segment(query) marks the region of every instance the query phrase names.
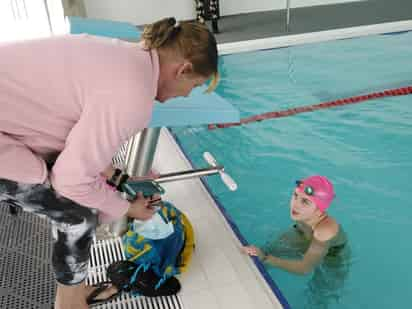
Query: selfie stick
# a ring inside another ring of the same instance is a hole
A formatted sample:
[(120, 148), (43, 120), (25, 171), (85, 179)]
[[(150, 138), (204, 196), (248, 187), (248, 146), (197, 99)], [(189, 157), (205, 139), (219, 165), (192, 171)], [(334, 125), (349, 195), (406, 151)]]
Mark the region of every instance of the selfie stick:
[(154, 179), (157, 183), (162, 183), (175, 181), (192, 178), (211, 175), (215, 174), (219, 174), (223, 182), (231, 191), (235, 191), (237, 188), (237, 184), (228, 174), (224, 172), (224, 167), (218, 164), (214, 157), (208, 152), (205, 152), (203, 155), (204, 158), (210, 166), (206, 168), (182, 171), (165, 174), (160, 175), (158, 178)]

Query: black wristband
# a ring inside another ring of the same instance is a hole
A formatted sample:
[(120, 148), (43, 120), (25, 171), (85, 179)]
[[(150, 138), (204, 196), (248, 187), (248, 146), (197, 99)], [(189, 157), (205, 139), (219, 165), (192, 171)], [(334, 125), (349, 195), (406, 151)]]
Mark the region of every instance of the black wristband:
[(106, 180), (106, 183), (111, 186), (114, 187), (116, 187), (117, 180), (120, 175), (121, 175), (122, 171), (120, 169), (116, 168), (114, 173), (111, 177), (111, 178)]
[[(129, 175), (125, 173), (123, 174), (121, 170), (119, 169), (115, 169), (115, 171), (111, 178), (106, 180), (106, 183), (112, 187), (116, 188), (117, 191), (123, 192), (123, 187), (122, 189), (123, 184), (131, 177)], [(120, 176), (120, 180), (118, 180), (119, 178)]]
[(117, 190), (121, 192), (123, 192), (122, 185), (129, 179), (129, 175), (127, 174), (123, 174), (122, 176), (121, 174), (120, 180), (117, 186), (116, 187)]

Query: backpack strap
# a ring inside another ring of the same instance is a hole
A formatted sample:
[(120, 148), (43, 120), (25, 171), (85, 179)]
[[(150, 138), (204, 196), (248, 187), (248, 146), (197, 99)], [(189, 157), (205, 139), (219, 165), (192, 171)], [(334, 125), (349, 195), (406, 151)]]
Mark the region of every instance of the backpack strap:
[(180, 273), (187, 271), (189, 265), (192, 257), (195, 246), (195, 239), (194, 230), (192, 225), (186, 216), (182, 212), (181, 214), (181, 218), (184, 229), (185, 238), (185, 242), (184, 247), (180, 255), (181, 258), (180, 261), (179, 269)]

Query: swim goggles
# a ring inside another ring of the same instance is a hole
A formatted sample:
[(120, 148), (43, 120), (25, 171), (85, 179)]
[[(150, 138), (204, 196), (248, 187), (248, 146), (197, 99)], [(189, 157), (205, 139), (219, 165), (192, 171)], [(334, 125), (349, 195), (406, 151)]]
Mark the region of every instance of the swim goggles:
[(307, 195), (312, 196), (316, 195), (315, 194), (315, 191), (312, 186), (308, 186), (308, 185), (305, 186), (303, 181), (299, 180), (296, 181), (296, 186), (302, 188), (303, 186), (303, 190)]
[[(327, 200), (327, 194), (324, 192), (320, 190), (315, 191), (315, 190), (312, 186), (308, 185), (305, 185), (303, 181), (301, 180), (297, 180), (296, 182), (296, 186), (300, 188), (303, 188), (303, 192), (307, 194), (309, 196), (313, 196), (320, 199), (325, 200)], [(335, 195), (332, 196), (335, 197)]]

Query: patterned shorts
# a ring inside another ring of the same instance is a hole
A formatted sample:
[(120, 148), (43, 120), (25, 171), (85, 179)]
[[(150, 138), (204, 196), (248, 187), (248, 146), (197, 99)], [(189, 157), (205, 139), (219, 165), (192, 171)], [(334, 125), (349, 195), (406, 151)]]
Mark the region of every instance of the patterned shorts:
[(53, 238), (53, 249), (52, 262), (57, 281), (62, 284), (67, 285), (75, 285), (80, 283), (86, 278), (90, 247), (93, 239), (98, 219), (98, 214), (97, 210), (81, 206), (70, 200), (56, 193), (49, 184), (23, 184), (4, 179), (0, 179), (0, 207), (9, 207), (13, 210), (20, 208), (26, 211), (49, 218), (52, 224)]

